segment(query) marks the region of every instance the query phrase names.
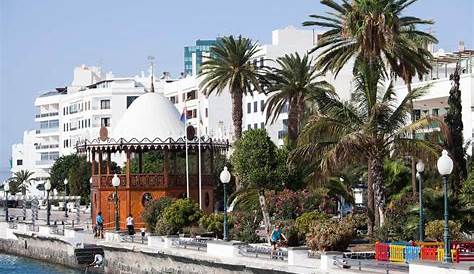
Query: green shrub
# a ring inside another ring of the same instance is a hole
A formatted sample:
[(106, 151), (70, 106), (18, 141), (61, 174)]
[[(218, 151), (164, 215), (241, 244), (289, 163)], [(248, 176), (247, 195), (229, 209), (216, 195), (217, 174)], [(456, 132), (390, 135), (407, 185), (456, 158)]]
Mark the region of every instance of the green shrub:
[(316, 221), (325, 221), (329, 219), (331, 217), (327, 214), (322, 212), (315, 211), (311, 211), (313, 212), (307, 212), (303, 213), (300, 217), (296, 218), (296, 221), (295, 226), (299, 234), (303, 236), (303, 237), (308, 233), (309, 233), (313, 223)]
[(198, 204), (189, 199), (179, 199), (174, 201), (171, 205), (165, 208), (161, 216), (156, 223), (155, 232), (161, 235), (165, 235), (176, 234), (182, 232), (183, 228), (188, 226), (197, 225), (198, 222), (202, 215), (202, 212), (199, 208)]
[[(429, 240), (436, 241), (443, 241), (444, 231), (444, 220), (435, 220), (427, 223), (425, 227), (426, 238)], [(461, 228), (461, 224), (458, 222), (453, 221), (449, 220), (448, 227), (449, 225), (449, 234), (452, 240), (457, 241), (462, 240)]]
[(301, 242), (305, 241), (304, 240), (304, 237), (300, 237), (298, 230), (295, 225), (295, 220), (286, 220), (278, 222), (275, 224), (279, 224), (283, 234), (286, 236), (287, 240), (287, 245), (290, 246), (299, 246)]
[(306, 242), (307, 246), (313, 250), (326, 251), (345, 251), (355, 235), (354, 223), (351, 217), (345, 217), (341, 219), (330, 219), (325, 221), (319, 222), (314, 222), (306, 238)]
[(172, 203), (172, 199), (168, 197), (162, 197), (160, 198), (152, 201), (147, 204), (141, 216), (143, 221), (145, 224), (147, 229), (150, 233), (154, 233), (157, 221), (160, 217), (166, 207), (170, 206)]
[[(213, 213), (211, 214), (202, 216), (199, 222), (200, 227), (206, 232), (211, 232), (217, 237), (222, 238), (223, 236), (223, 231), (224, 215), (220, 213)], [(228, 215), (227, 218), (228, 229), (230, 230), (232, 228), (233, 224), (233, 220), (232, 215)]]
[(193, 237), (199, 236), (205, 234), (206, 232), (204, 229), (199, 226), (195, 225), (191, 226), (188, 226), (183, 228), (182, 231), (186, 236)]

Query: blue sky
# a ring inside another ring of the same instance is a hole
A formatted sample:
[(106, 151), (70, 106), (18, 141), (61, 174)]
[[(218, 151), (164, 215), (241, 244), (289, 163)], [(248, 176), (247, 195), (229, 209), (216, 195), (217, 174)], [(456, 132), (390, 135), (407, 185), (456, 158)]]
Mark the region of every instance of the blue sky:
[[(94, 65), (101, 63), (104, 71), (113, 71), (116, 76), (134, 75), (147, 68), (147, 55), (155, 55), (158, 71), (169, 71), (176, 75), (183, 70), (183, 47), (192, 43), (197, 39), (213, 38), (219, 35), (242, 34), (264, 43), (270, 43), (271, 30), (291, 25), (299, 27), (309, 14), (321, 13), (323, 6), (316, 0), (254, 0), (224, 1), (212, 0), (190, 1), (155, 1), (89, 0), (73, 1), (51, 0), (0, 0), (0, 171), (8, 168), (11, 145), (21, 140), (24, 129), (34, 129), (34, 99), (41, 91), (70, 84), (73, 67), (81, 64)], [(474, 30), (474, 8), (472, 0), (420, 0), (410, 8), (409, 13), (423, 18), (435, 20), (434, 31), (440, 42), (439, 46), (448, 50), (456, 49), (459, 40), (464, 40), (468, 48), (473, 48)]]

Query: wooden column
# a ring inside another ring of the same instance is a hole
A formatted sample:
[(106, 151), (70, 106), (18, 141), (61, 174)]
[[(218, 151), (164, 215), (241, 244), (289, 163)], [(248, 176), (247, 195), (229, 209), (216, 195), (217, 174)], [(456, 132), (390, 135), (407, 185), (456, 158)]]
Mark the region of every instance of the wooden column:
[(138, 155), (138, 171), (140, 174), (143, 173), (143, 158), (142, 160), (143, 151), (141, 150), (139, 150)]
[(126, 205), (127, 217), (131, 212), (131, 197), (130, 193), (131, 177), (131, 153), (128, 149), (126, 152)]
[(169, 180), (168, 175), (169, 177), (169, 150), (168, 148), (164, 148), (163, 153), (164, 157), (163, 158), (163, 173), (164, 183), (167, 184)]
[(100, 183), (100, 178), (102, 174), (102, 164), (103, 158), (102, 151), (99, 150), (98, 153), (99, 153), (98, 166), (98, 171), (99, 181)]
[(92, 170), (91, 171), (92, 175), (96, 175), (96, 165), (95, 150), (91, 150), (91, 158), (92, 168), (91, 166)]
[(106, 174), (109, 175), (111, 174), (111, 153), (109, 149), (107, 152), (107, 159)]

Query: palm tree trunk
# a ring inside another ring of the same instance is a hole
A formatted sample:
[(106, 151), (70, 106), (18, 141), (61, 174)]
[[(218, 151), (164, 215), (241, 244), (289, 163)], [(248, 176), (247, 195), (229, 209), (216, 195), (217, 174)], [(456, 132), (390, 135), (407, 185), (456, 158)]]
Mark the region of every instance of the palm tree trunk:
[[(416, 168), (416, 160), (414, 156), (412, 154), (411, 159), (411, 173), (412, 193), (415, 198), (417, 195), (417, 187)], [(410, 100), (409, 104), (410, 108), (411, 118), (411, 122), (413, 123), (415, 122), (414, 109), (413, 104), (413, 100)], [(407, 92), (410, 93), (412, 92), (411, 83), (410, 81), (405, 81), (406, 83), (407, 88)], [(415, 132), (413, 131), (411, 132), (411, 136), (414, 140), (415, 138)]]
[(293, 146), (296, 142), (298, 135), (298, 101), (296, 96), (290, 98), (289, 102), (288, 113), (288, 139), (290, 146)]
[(234, 90), (231, 92), (232, 96), (232, 115), (234, 130), (234, 136), (235, 140), (239, 140), (241, 138), (242, 134), (242, 119), (243, 115), (242, 110), (242, 97), (243, 99), (242, 92), (239, 90)]
[(268, 243), (271, 244), (270, 233), (271, 229), (271, 225), (269, 215), (266, 204), (266, 201), (263, 188), (260, 190), (259, 191), (259, 201), (261, 210), (263, 217), (264, 224), (265, 228), (265, 233), (267, 240)]
[(303, 123), (305, 112), (305, 100), (304, 95), (300, 95), (298, 99), (298, 113), (297, 132), (297, 137), (299, 136), (299, 132), (300, 132), (304, 124)]
[(367, 212), (368, 236), (370, 237), (372, 236), (374, 232), (375, 220), (375, 208), (374, 200), (373, 179), (373, 173), (371, 172), (372, 168), (371, 169), (372, 164), (371, 161), (368, 161), (368, 172), (367, 193)]
[(383, 226), (385, 217), (385, 191), (383, 173), (384, 175), (383, 166), (383, 158), (379, 155), (371, 157), (373, 158), (369, 160), (370, 162), (370, 168), (369, 173), (372, 173), (373, 179), (373, 183), (375, 202), (375, 206), (377, 210), (379, 220), (378, 221), (379, 226)]

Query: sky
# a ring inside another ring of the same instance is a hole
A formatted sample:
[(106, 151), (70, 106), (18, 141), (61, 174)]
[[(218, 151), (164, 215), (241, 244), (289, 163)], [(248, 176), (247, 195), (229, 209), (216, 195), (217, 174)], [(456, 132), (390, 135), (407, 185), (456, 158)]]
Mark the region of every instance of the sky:
[[(316, 0), (241, 0), (235, 1), (211, 0), (189, 1), (168, 1), (140, 0), (135, 1), (115, 0), (88, 0), (74, 1), (52, 0), (0, 0), (0, 179), (9, 166), (12, 144), (21, 142), (24, 130), (35, 128), (34, 117), (35, 113), (34, 100), (41, 92), (71, 84), (73, 67), (83, 64), (90, 65), (101, 65), (104, 71), (113, 71), (116, 76), (133, 76), (148, 68), (147, 56), (152, 55), (156, 57), (155, 61), (158, 72), (168, 71), (177, 76), (183, 69), (183, 46), (192, 45), (196, 39), (210, 39), (227, 34), (241, 34), (263, 43), (271, 43), (271, 30), (291, 25), (298, 27), (307, 19), (309, 14), (320, 14), (326, 9)], [(464, 40), (467, 48), (474, 48), (474, 0), (420, 0), (409, 8), (406, 14), (434, 20), (432, 30), (440, 42), (438, 46), (446, 50), (456, 50), (459, 41)]]

